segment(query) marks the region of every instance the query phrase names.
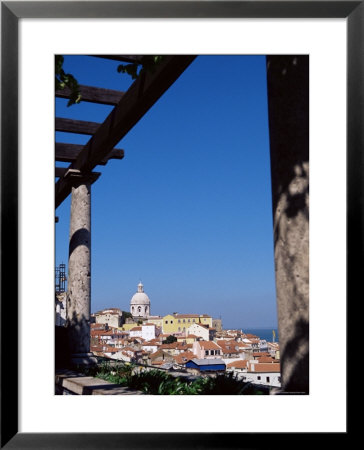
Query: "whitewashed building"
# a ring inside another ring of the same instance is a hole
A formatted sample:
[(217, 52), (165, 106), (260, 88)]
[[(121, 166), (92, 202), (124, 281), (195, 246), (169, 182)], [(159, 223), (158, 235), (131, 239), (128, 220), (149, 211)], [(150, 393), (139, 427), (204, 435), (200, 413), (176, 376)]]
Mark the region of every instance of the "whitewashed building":
[(250, 360), (248, 366), (245, 381), (251, 382), (255, 384), (261, 384), (266, 386), (277, 387), (281, 387), (281, 381), (280, 364), (275, 362), (273, 363), (260, 363), (255, 360)]
[(134, 327), (129, 330), (129, 334), (130, 338), (142, 337), (142, 326), (137, 326), (135, 327)]
[(122, 311), (118, 308), (110, 308), (99, 311), (94, 314), (96, 324), (106, 324), (110, 327), (117, 328), (121, 326), (122, 324)]
[(186, 332), (186, 336), (190, 335), (194, 335), (202, 338), (203, 340), (207, 341), (212, 340), (215, 338), (216, 334), (216, 330), (201, 324), (196, 323), (187, 328)]
[(150, 324), (148, 323), (141, 326), (142, 330), (141, 329), (142, 332), (141, 337), (147, 341), (155, 339), (157, 336), (157, 332), (155, 324)]

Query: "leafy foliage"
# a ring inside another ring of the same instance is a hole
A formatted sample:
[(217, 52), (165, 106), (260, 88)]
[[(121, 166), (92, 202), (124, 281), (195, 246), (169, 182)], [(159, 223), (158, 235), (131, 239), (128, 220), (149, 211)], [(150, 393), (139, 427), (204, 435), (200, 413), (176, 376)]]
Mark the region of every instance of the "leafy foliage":
[(70, 96), (67, 105), (68, 106), (79, 103), (81, 101), (81, 97), (80, 90), (78, 82), (72, 74), (66, 73), (63, 68), (64, 58), (62, 55), (55, 55), (55, 90), (64, 90), (67, 86), (70, 90)]
[(171, 335), (169, 335), (166, 339), (161, 342), (164, 344), (169, 344), (173, 343), (177, 341), (177, 338), (175, 336)]
[(122, 311), (122, 316), (124, 319), (131, 318), (133, 317), (131, 313), (127, 311)]
[(139, 61), (131, 63), (125, 64), (120, 64), (117, 68), (118, 73), (125, 73), (131, 76), (133, 80), (137, 78), (140, 75), (148, 71), (153, 72), (160, 62), (163, 60), (164, 56), (153, 56), (149, 55), (147, 56), (143, 56)]
[(139, 390), (149, 395), (265, 395), (265, 392), (250, 384), (237, 379), (237, 377), (232, 373), (219, 374), (215, 377), (200, 377), (192, 381), (182, 377), (176, 377), (166, 372), (157, 369), (145, 370), (141, 369), (130, 363), (121, 363), (112, 365), (108, 362), (93, 367), (81, 369), (86, 375), (98, 377), (110, 382), (126, 386), (132, 389)]
[[(79, 85), (77, 80), (71, 73), (65, 73), (63, 67), (64, 59), (63, 55), (55, 55), (55, 90), (64, 90), (66, 87), (70, 89), (70, 94), (67, 106), (80, 103), (82, 98)], [(153, 72), (160, 62), (163, 60), (164, 56), (156, 56), (148, 55), (142, 57), (136, 62), (125, 64), (120, 64), (117, 68), (117, 72), (127, 74), (131, 76), (133, 80), (137, 78), (140, 75), (147, 72)]]

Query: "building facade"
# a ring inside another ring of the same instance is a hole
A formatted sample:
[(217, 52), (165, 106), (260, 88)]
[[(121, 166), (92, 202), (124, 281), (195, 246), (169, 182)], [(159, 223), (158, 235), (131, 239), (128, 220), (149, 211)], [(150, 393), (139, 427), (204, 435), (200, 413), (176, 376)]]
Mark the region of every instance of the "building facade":
[(105, 309), (101, 311), (96, 312), (94, 315), (96, 324), (106, 324), (110, 327), (119, 328), (122, 324), (122, 311), (118, 308), (108, 308), (110, 309)]
[(163, 317), (163, 333), (186, 335), (186, 333), (189, 327), (194, 324), (201, 324), (212, 328), (212, 317), (205, 314), (201, 315), (197, 314), (183, 314), (173, 313)]

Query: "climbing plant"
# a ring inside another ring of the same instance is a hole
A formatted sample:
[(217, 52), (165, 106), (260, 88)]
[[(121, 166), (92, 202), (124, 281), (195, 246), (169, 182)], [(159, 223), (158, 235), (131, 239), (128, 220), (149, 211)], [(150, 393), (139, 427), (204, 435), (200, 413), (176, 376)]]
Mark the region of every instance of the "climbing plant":
[[(67, 106), (80, 103), (82, 96), (80, 92), (80, 88), (77, 80), (73, 74), (67, 73), (63, 70), (64, 59), (64, 55), (55, 55), (55, 90), (62, 90), (66, 88), (70, 88), (70, 94)], [(164, 59), (164, 56), (158, 55), (149, 55), (140, 57), (137, 61), (118, 65), (117, 72), (129, 75), (134, 80), (139, 76), (147, 72), (153, 73), (158, 64)]]

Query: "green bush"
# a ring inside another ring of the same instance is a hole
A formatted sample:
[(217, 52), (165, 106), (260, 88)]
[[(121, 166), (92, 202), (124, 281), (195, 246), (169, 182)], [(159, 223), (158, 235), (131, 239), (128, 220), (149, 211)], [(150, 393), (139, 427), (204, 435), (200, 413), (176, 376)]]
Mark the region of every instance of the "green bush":
[(145, 370), (137, 370), (137, 366), (129, 363), (120, 363), (111, 365), (109, 362), (104, 362), (97, 366), (83, 369), (83, 373), (87, 375), (101, 378), (107, 381), (141, 391), (149, 395), (263, 395), (268, 393), (250, 384), (237, 379), (237, 377), (232, 373), (219, 374), (215, 377), (200, 377), (193, 381), (189, 381), (183, 377), (174, 377), (168, 373), (157, 369)]

